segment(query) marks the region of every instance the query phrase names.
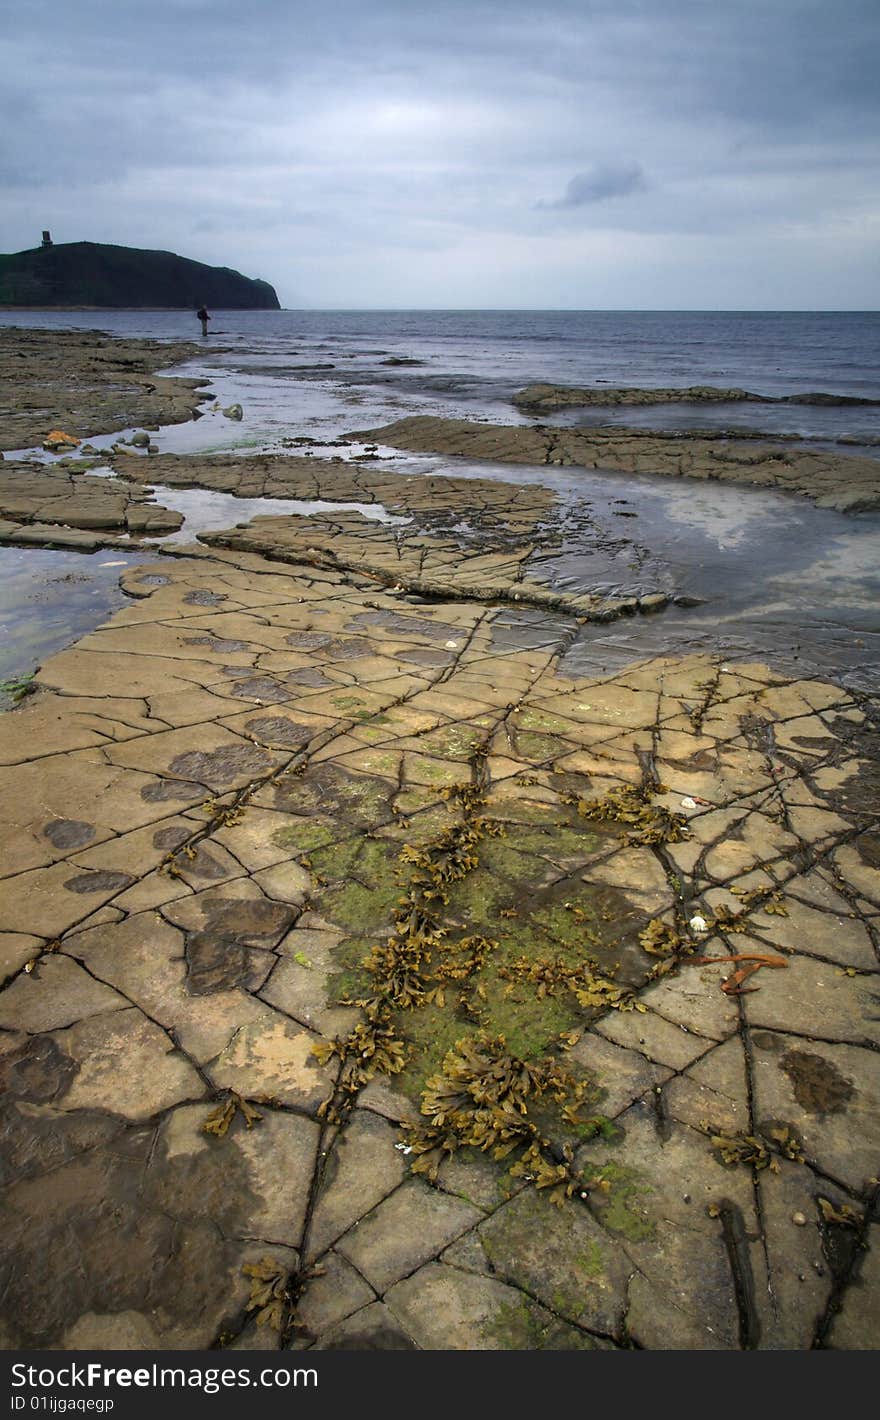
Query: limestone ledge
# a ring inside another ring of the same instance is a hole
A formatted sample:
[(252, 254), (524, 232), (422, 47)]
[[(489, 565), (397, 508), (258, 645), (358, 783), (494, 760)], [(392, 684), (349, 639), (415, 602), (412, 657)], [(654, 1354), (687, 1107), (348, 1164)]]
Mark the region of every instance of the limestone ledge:
[(387, 528), (353, 512), (329, 515), (257, 517), (244, 527), (203, 533), (199, 540), (208, 546), (255, 553), (271, 560), (355, 573), (381, 586), (417, 597), (514, 604), (551, 611), (559, 611), (583, 621), (607, 621), (637, 612), (650, 613), (661, 610), (669, 600), (664, 593), (651, 593), (642, 597), (610, 598), (589, 594), (576, 594), (544, 585), (527, 575), (528, 562), (535, 549), (533, 543), (496, 550), (467, 550), (454, 540), (425, 536), (419, 532), (390, 534)]
[(776, 397), (758, 394), (738, 387), (724, 388), (711, 386), (659, 387), (655, 388), (603, 386), (577, 387), (538, 382), (521, 389), (512, 398), (515, 406), (534, 413), (547, 413), (566, 408), (583, 407), (648, 406), (671, 403), (743, 403), (849, 407), (877, 406), (880, 400), (815, 392)]
[[(870, 701), (820, 681), (789, 681), (762, 664), (708, 656), (651, 659), (599, 680), (565, 675), (566, 625), (552, 620), (536, 645), (533, 615), (466, 595), (417, 602), (358, 572), (219, 547), (126, 571), (130, 604), (39, 671), (37, 692), (0, 719), (0, 964), (0, 1131), (11, 1173), (2, 1208), (5, 1347), (374, 1347), (558, 1349), (870, 1347), (880, 1315), (875, 1222), (880, 1084), (877, 1020), (880, 839)], [(462, 1147), (428, 1181), (398, 1145), (457, 1044), (488, 1035), (522, 1060), (554, 1060), (581, 1083), (608, 1126), (593, 1139), (554, 1115), (542, 1123), (585, 1182), (559, 1205), (488, 1153)], [(466, 814), (474, 855), (437, 908), (448, 942), (489, 942), (471, 966), (469, 1015), (453, 987), (391, 1015), (406, 1052), (405, 1068), (357, 1087), (337, 1123), (322, 1107), (340, 1088), (340, 1058), (313, 1053), (356, 1028), (369, 948), (389, 941), (418, 862)], [(633, 1009), (582, 1003), (567, 983), (587, 961)], [(267, 1275), (283, 1301), (258, 1327), (251, 1302)], [(743, 954), (767, 958), (741, 995), (725, 992)], [(479, 796), (479, 807), (456, 808), (462, 783)], [(714, 1136), (743, 1151), (741, 1163), (725, 1161)]]
[(0, 395), (0, 450), (14, 450), (40, 445), (50, 430), (59, 428), (79, 440), (137, 425), (151, 427), (190, 420), (207, 395), (198, 392), (204, 381), (156, 376), (153, 371), (183, 362), (200, 352), (196, 344), (138, 339), (118, 339), (99, 332), (0, 328), (0, 390), (8, 391), (6, 398)]
[(499, 425), (416, 415), (379, 428), (359, 432), (351, 437), (368, 438), (412, 452), (444, 454), (476, 460), (532, 465), (573, 466), (628, 473), (649, 473), (775, 487), (808, 496), (820, 506), (850, 512), (880, 507), (880, 461), (865, 457), (714, 437), (609, 427), (578, 429)]
[(6, 460), (0, 466), (0, 518), (3, 524), (38, 525), (50, 524), (72, 529), (121, 530), (134, 535), (160, 536), (178, 529), (184, 522), (183, 516), (152, 501), (150, 489), (144, 490), (120, 479), (91, 476), (87, 473), (76, 473), (58, 464), (38, 465)]

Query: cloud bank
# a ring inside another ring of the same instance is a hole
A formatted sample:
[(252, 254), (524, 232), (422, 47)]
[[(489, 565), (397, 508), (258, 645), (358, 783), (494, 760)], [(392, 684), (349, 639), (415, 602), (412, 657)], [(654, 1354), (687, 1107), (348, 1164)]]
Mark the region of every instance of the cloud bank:
[(366, 306), (739, 307), (878, 308), (880, 293), (876, 247), (880, 223), (880, 106), (876, 76), (880, 44), (880, 9), (874, 0), (734, 0), (720, 8), (698, 0), (526, 0), (438, 0), (432, 8), (409, 0), (268, 0), (115, 0), (31, 0), (10, 10), (0, 35), (0, 250), (30, 248), (48, 226), (57, 241), (86, 239), (165, 248), (271, 280), (285, 305)]

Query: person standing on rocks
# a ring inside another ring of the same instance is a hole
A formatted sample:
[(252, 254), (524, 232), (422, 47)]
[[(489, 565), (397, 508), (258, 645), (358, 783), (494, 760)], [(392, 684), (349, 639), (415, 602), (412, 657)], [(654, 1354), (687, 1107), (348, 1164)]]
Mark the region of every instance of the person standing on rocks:
[(197, 312), (197, 316), (201, 323), (202, 335), (205, 338), (208, 334), (208, 322), (211, 318), (204, 305), (201, 305)]

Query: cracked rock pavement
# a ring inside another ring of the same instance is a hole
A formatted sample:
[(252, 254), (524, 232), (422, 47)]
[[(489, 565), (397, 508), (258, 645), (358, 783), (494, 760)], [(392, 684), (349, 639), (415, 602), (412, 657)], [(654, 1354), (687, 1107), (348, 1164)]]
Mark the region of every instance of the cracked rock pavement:
[[(707, 656), (643, 661), (605, 679), (571, 678), (562, 656), (588, 607), (569, 605), (537, 632), (534, 613), (516, 604), (525, 564), (509, 540), (457, 560), (441, 533), (414, 546), (343, 521), (269, 520), (124, 574), (131, 605), (42, 667), (37, 692), (1, 719), (0, 1062), (5, 1190), (0, 1234), (3, 1346), (78, 1348), (867, 1348), (877, 1344), (880, 842), (872, 703), (827, 683), (786, 680), (762, 664)], [(525, 1114), (539, 1151), (521, 1167), (523, 1133), (503, 1158), (458, 1127), (474, 1117), (474, 1083), (432, 1171), (419, 1171), (419, 1128), (438, 1123), (427, 1102), (451, 1087), (463, 1047), (519, 1064), (578, 1089), (579, 1110)], [(377, 988), (377, 964), (412, 949), (414, 916), (422, 933), (406, 1001), (399, 976)], [(369, 1063), (382, 1031), (401, 1047), (392, 1069)]]

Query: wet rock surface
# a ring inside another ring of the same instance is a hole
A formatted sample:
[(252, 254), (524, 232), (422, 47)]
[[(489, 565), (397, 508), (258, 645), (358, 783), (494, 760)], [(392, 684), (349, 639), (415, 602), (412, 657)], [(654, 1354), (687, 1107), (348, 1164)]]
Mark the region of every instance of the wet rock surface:
[(197, 354), (198, 347), (189, 343), (118, 339), (95, 331), (1, 329), (0, 338), (0, 418), (0, 449), (11, 450), (39, 445), (54, 428), (82, 439), (138, 424), (176, 423), (191, 418), (199, 402), (197, 381), (156, 376), (153, 371), (176, 364)]
[(810, 497), (821, 506), (847, 512), (880, 507), (880, 463), (875, 459), (732, 439), (635, 428), (623, 430), (615, 427), (580, 429), (498, 425), (416, 415), (379, 428), (359, 432), (356, 437), (369, 438), (411, 451), (532, 465), (576, 466), (634, 473), (650, 473), (784, 488)]
[[(563, 656), (580, 624), (662, 607), (561, 590), (539, 581), (534, 566), (559, 533), (554, 493), (541, 487), (394, 474), (316, 459), (151, 457), (151, 480), (251, 494), (379, 503), (412, 522), (380, 526), (348, 513), (257, 521), (123, 574), (127, 607), (41, 667), (33, 693), (0, 718), (0, 1156), (6, 1185), (0, 1234), (0, 1310), (7, 1346), (69, 1348), (645, 1349), (870, 1348), (877, 1333), (880, 872), (876, 707), (866, 695), (813, 678), (792, 679), (745, 655), (654, 656), (600, 677), (566, 674)], [(542, 430), (515, 430), (507, 456), (536, 463)], [(500, 458), (492, 426), (481, 425), (472, 456)], [(408, 421), (400, 438), (426, 438), (424, 421)]]
[(870, 399), (818, 392), (778, 397), (757, 394), (741, 388), (720, 388), (712, 386), (666, 387), (651, 388), (606, 386), (578, 387), (541, 383), (535, 383), (520, 390), (513, 397), (514, 405), (529, 412), (547, 413), (566, 408), (583, 407), (643, 406), (673, 403), (727, 403), (792, 404), (856, 407), (872, 406), (878, 402)]
[[(448, 478), (368, 470), (355, 463), (269, 455), (249, 457), (160, 455), (150, 461), (148, 470), (132, 477), (151, 475), (170, 486), (203, 487), (244, 496), (379, 504), (402, 521), (394, 525), (372, 521), (357, 511), (257, 518), (243, 526), (200, 534), (203, 543), (282, 561), (360, 574), (373, 583), (428, 597), (468, 597), (488, 601), (508, 600), (547, 611), (560, 610), (598, 621), (666, 605), (666, 594), (615, 598), (575, 593), (541, 583), (526, 566), (538, 548), (546, 558), (560, 545), (559, 508), (555, 493), (536, 485), (513, 485), (490, 480)], [(369, 645), (356, 635), (331, 638), (319, 630), (292, 634), (287, 644), (302, 651), (328, 650), (328, 660), (356, 660)], [(405, 653), (415, 660), (443, 664), (450, 647), (412, 648)], [(251, 678), (251, 694), (268, 702), (279, 693), (267, 682), (261, 686)], [(192, 592), (208, 605), (214, 593)], [(306, 666), (292, 675), (315, 675)], [(237, 693), (247, 695), (246, 683)]]
[[(456, 596), (413, 605), (373, 576), (306, 562), (291, 540), (285, 562), (229, 547), (129, 570), (130, 606), (42, 669), (37, 693), (4, 717), (4, 844), (3, 1137), (16, 1170), (4, 1203), (4, 1320), (14, 1345), (197, 1347), (251, 1337), (259, 1286), (276, 1286), (279, 1303), (255, 1330), (262, 1346), (397, 1348), (794, 1347), (870, 1345), (863, 1315), (878, 1316), (871, 1225), (876, 1198), (878, 877), (870, 846), (878, 818), (866, 699), (818, 681), (790, 682), (759, 663), (659, 658), (602, 679), (560, 675), (558, 634), (469, 594), (466, 562)], [(107, 728), (84, 744), (77, 723)]]
[(73, 472), (59, 463), (47, 466), (38, 466), (7, 460), (0, 463), (0, 528), (6, 529), (5, 541), (16, 542), (20, 530), (33, 537), (42, 524), (63, 525), (65, 529), (119, 530), (134, 535), (160, 536), (178, 529), (183, 523), (183, 515), (152, 502), (150, 492), (119, 479), (100, 478)]
[(126, 477), (178, 487), (200, 487), (233, 494), (242, 498), (274, 498), (355, 502), (381, 505), (391, 514), (417, 518), (420, 527), (444, 532), (463, 523), (478, 527), (484, 535), (490, 531), (496, 541), (534, 533), (538, 519), (551, 514), (556, 500), (551, 490), (535, 485), (506, 485), (502, 490), (491, 480), (410, 474), (373, 468), (340, 459), (270, 454), (249, 456), (160, 454), (145, 462), (126, 459), (121, 469)]

